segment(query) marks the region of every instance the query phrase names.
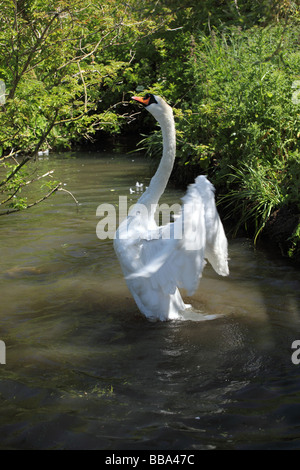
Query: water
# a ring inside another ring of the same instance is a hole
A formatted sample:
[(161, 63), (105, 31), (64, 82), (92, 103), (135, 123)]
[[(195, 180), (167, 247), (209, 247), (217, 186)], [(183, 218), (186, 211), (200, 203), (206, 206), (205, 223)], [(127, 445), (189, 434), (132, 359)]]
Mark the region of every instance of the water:
[[(0, 338), (6, 345), (6, 365), (0, 365), (0, 448), (5, 449), (98, 449), (113, 450), (154, 449), (158, 450), (237, 449), (298, 449), (300, 445), (300, 366), (292, 363), (292, 341), (300, 339), (299, 322), (299, 300), (300, 272), (283, 260), (262, 251), (255, 251), (247, 239), (230, 241), (230, 277), (220, 278), (208, 267), (192, 303), (199, 315), (216, 315), (215, 320), (150, 323), (140, 315), (126, 287), (110, 240), (99, 240), (96, 236), (96, 208), (102, 202), (117, 204), (119, 195), (127, 195), (135, 201), (138, 194), (129, 195), (129, 187), (134, 188), (136, 180), (148, 185), (150, 174), (148, 163), (135, 156), (70, 154), (70, 158), (58, 157), (40, 162), (41, 171), (55, 168), (56, 178), (62, 180), (81, 204), (78, 208), (70, 196), (61, 192), (29, 211), (0, 218), (1, 275)], [(182, 192), (170, 188), (165, 197), (166, 202), (178, 202)]]

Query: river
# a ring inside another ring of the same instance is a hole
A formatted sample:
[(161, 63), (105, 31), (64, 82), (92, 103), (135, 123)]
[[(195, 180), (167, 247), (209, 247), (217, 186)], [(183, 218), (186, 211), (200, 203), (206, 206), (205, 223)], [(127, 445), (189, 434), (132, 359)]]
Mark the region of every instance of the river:
[[(59, 192), (31, 210), (0, 218), (1, 273), (0, 338), (6, 345), (6, 364), (0, 364), (0, 449), (85, 449), (126, 450), (279, 449), (300, 449), (300, 364), (292, 362), (292, 343), (300, 338), (300, 272), (286, 261), (264, 250), (255, 250), (248, 239), (229, 240), (230, 277), (220, 278), (207, 265), (197, 293), (189, 301), (202, 320), (204, 315), (213, 314), (216, 319), (203, 321), (148, 322), (139, 312), (127, 289), (110, 239), (100, 240), (96, 235), (98, 204), (117, 204), (121, 194), (136, 202), (139, 193), (129, 193), (137, 181), (148, 184), (151, 173), (148, 163), (134, 154), (122, 155), (107, 152), (55, 155), (40, 161), (40, 173), (55, 168), (55, 175), (78, 200), (79, 206), (66, 192)], [(179, 202), (182, 192), (169, 187), (164, 197), (165, 202)]]

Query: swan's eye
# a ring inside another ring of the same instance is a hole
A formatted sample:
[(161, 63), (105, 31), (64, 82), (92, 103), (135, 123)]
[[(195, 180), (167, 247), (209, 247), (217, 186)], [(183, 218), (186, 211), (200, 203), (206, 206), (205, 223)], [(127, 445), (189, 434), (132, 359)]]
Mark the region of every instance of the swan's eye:
[(149, 93), (147, 94), (146, 95), (144, 99), (149, 103), (145, 106), (147, 106), (151, 104), (158, 104), (156, 100), (154, 95)]
[(156, 103), (157, 105), (157, 102), (154, 95), (147, 93), (144, 98), (140, 97), (137, 97), (135, 96), (131, 98), (137, 101), (145, 106), (145, 107), (150, 105), (151, 104)]
[(150, 103), (151, 105), (151, 95), (148, 93), (147, 93), (144, 98), (141, 99), (141, 102), (145, 107), (149, 105)]

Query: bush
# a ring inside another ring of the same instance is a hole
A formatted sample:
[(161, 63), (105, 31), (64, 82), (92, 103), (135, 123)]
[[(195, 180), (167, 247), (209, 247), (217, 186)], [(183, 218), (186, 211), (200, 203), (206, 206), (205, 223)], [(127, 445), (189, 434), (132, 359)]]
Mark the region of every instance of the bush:
[[(177, 70), (178, 76), (185, 77), (188, 88), (179, 109), (175, 109), (178, 142), (176, 166), (174, 174), (177, 183), (187, 184), (192, 181), (197, 173), (208, 173), (220, 193), (225, 196), (221, 199), (221, 211), (238, 222), (232, 230), (236, 233), (241, 226), (250, 230), (256, 240), (274, 211), (285, 205), (291, 205), (300, 211), (299, 184), (299, 152), (300, 120), (298, 98), (296, 86), (300, 70), (300, 54), (297, 43), (297, 28), (285, 23), (262, 27), (256, 26), (244, 31), (237, 27), (225, 28), (220, 32), (214, 29), (209, 36), (202, 34), (194, 35), (192, 53), (182, 66), (182, 73)], [(157, 153), (158, 138), (153, 136), (145, 140), (149, 153)], [(175, 94), (173, 101), (180, 101)], [(296, 229), (293, 244), (298, 235)], [(160, 82), (160, 91), (165, 92)], [(152, 89), (156, 91), (157, 84)]]

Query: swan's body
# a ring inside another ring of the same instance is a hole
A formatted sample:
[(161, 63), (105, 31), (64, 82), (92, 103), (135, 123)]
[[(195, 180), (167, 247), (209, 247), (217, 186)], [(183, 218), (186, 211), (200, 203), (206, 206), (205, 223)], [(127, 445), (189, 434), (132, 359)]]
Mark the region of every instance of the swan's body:
[(148, 94), (145, 98), (133, 98), (145, 105), (160, 124), (163, 136), (163, 155), (158, 168), (147, 189), (140, 198), (137, 205), (120, 225), (115, 235), (114, 246), (128, 286), (140, 311), (150, 320), (167, 320), (180, 318), (182, 312), (191, 306), (184, 304), (178, 288), (185, 288), (188, 295), (192, 295), (197, 288), (207, 259), (218, 274), (225, 276), (229, 274), (228, 266), (227, 241), (222, 224), (215, 206), (214, 188), (205, 176), (198, 176), (194, 184), (190, 185), (184, 198), (180, 216), (174, 222), (162, 227), (157, 226), (154, 218), (155, 210), (168, 182), (174, 164), (176, 143), (175, 134), (175, 127), (172, 109), (162, 98)]

